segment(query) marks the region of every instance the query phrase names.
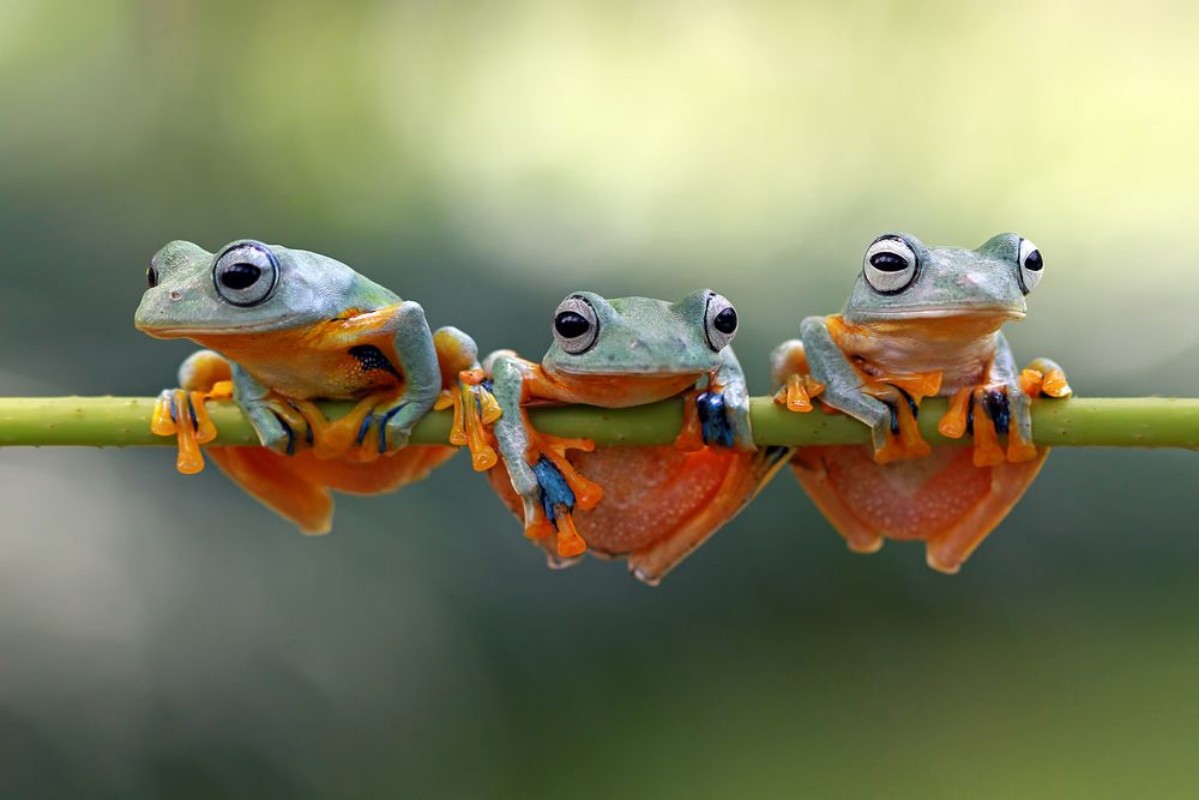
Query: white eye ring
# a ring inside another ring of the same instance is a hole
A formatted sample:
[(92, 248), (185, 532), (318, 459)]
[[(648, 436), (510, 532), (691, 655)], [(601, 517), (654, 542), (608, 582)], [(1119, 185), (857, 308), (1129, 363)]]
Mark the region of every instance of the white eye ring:
[(552, 328), (555, 341), (566, 354), (579, 355), (586, 352), (594, 346), (599, 334), (599, 322), (595, 310), (583, 296), (573, 295), (564, 300), (555, 311)]
[(216, 259), (213, 269), (213, 282), (216, 291), (221, 298), (234, 306), (243, 307), (255, 306), (267, 300), (273, 293), (278, 283), (280, 274), (279, 262), (274, 254), (267, 246), (257, 242), (247, 241), (228, 246)]
[(1043, 259), (1038, 248), (1031, 241), (1021, 238), (1019, 247), (1018, 258), (1021, 285), (1025, 294), (1029, 293), (1040, 281), (1044, 271)]
[(716, 293), (709, 293), (704, 320), (705, 333), (709, 346), (713, 351), (718, 352), (729, 345), (735, 337), (737, 331), (738, 319), (736, 310), (726, 298)]
[(918, 258), (911, 246), (900, 238), (887, 236), (875, 240), (866, 251), (863, 262), (863, 274), (870, 287), (883, 294), (893, 294), (903, 290), (913, 281), (918, 269)]

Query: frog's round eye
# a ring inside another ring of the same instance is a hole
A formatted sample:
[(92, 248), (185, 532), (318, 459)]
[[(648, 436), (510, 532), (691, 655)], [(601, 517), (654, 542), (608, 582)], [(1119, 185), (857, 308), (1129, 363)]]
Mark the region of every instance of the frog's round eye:
[(708, 344), (712, 350), (718, 352), (731, 343), (736, 333), (738, 322), (738, 318), (736, 310), (728, 300), (719, 294), (713, 293), (709, 295), (705, 315), (705, 332)]
[(869, 285), (878, 292), (884, 294), (892, 294), (900, 292), (911, 284), (917, 273), (918, 267), (918, 259), (916, 254), (908, 243), (898, 237), (886, 236), (875, 240), (866, 251), (863, 264), (863, 273)]
[(1039, 250), (1032, 242), (1026, 239), (1021, 239), (1019, 249), (1018, 259), (1020, 271), (1021, 287), (1026, 295), (1035, 287), (1042, 277), (1044, 268), (1043, 259)]
[(232, 305), (243, 307), (258, 305), (270, 297), (278, 283), (280, 270), (277, 258), (266, 246), (255, 242), (244, 242), (228, 247), (218, 258), (213, 269), (213, 278), (216, 291), (221, 298)]
[(571, 296), (562, 302), (554, 314), (553, 331), (555, 339), (563, 351), (572, 355), (579, 355), (591, 349), (597, 341), (599, 332), (599, 322), (595, 310), (587, 300), (580, 296)]
[(158, 271), (152, 263), (147, 269), (146, 274), (147, 283), (149, 288), (155, 288), (158, 283)]

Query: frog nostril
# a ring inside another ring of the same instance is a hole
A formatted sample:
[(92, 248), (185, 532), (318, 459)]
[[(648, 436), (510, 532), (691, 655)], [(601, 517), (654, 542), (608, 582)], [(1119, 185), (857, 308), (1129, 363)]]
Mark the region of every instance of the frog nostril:
[(182, 297), (182, 292), (178, 290), (171, 290), (168, 295), (171, 301), (179, 301)]

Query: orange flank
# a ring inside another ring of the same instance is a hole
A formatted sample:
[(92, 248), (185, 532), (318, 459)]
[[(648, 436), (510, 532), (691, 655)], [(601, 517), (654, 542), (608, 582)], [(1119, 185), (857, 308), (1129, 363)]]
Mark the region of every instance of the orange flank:
[(311, 451), (301, 451), (292, 456), (286, 456), (264, 447), (209, 447), (207, 453), (226, 474), (246, 491), (267, 506), (294, 523), (306, 534), (324, 534), (331, 529), (334, 504), (330, 490), (362, 495), (390, 492), (424, 478), (436, 467), (455, 454), (456, 447), (423, 446), (406, 448), (372, 463), (320, 459)]
[(394, 320), (403, 305), (395, 305), (367, 313), (327, 320), (302, 328), (253, 333), (188, 334), (190, 339), (218, 351), (245, 369), (262, 384), (291, 399), (313, 399), (355, 397), (378, 391), (403, 391), (405, 377), (397, 371), (400, 361), (394, 347)]

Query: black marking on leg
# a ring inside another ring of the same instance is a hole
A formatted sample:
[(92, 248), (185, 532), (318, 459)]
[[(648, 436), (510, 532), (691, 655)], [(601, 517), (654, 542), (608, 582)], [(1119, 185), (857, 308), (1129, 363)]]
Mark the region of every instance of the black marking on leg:
[(966, 432), (972, 437), (974, 433), (974, 413), (975, 399), (972, 393), (968, 401), (966, 423)]
[(910, 394), (902, 388), (898, 386), (893, 386), (906, 400), (909, 407), (914, 418), (918, 418), (919, 411), (918, 406)]
[(888, 401), (881, 401), (888, 409), (890, 416), (890, 431), (892, 435), (899, 435), (900, 429), (899, 419), (896, 405)]
[(276, 413), (272, 411), (288, 437), (288, 442), (285, 451), (286, 455), (291, 456), (295, 454), (295, 435), (293, 430), (286, 420)]
[(357, 360), (361, 369), (365, 372), (380, 370), (392, 375), (399, 380), (403, 379), (396, 367), (392, 364), (378, 347), (373, 345), (358, 345), (348, 348), (348, 354)]
[(767, 468), (771, 467), (784, 458), (791, 452), (792, 448), (788, 446), (778, 445), (769, 445), (764, 448), (764, 461)]
[(178, 424), (178, 416), (176, 408), (176, 403), (174, 394), (172, 391), (167, 402), (169, 414), (173, 423)]
[(722, 393), (704, 392), (696, 397), (697, 410), (701, 425), (701, 431), (703, 442), (707, 445), (715, 444), (727, 447), (733, 447), (735, 439), (734, 431), (727, 417), (725, 400)]
[(1005, 434), (1009, 432), (1011, 416), (1009, 399), (1005, 391), (995, 389), (986, 392), (983, 399), (984, 406), (988, 415), (993, 421), (998, 433)]
[(193, 429), (199, 431), (199, 424), (197, 415), (190, 392), (186, 393), (188, 413)]

